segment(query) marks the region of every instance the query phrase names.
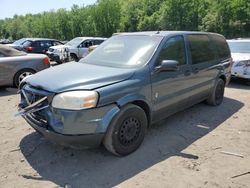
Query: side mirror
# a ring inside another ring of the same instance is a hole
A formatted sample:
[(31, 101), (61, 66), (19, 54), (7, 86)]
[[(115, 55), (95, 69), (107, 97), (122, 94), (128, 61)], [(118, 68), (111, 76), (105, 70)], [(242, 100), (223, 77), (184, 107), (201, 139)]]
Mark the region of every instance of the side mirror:
[(176, 71), (178, 70), (178, 66), (179, 62), (175, 60), (163, 60), (160, 65), (155, 68), (155, 72), (171, 71)]

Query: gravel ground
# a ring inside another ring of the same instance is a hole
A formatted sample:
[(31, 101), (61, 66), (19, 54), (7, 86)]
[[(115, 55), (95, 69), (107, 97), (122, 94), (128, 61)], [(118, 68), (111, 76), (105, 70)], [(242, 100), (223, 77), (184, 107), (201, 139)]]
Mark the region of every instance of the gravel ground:
[[(0, 90), (0, 188), (41, 187), (70, 187), (74, 188), (83, 187), (155, 187), (182, 187), (250, 187), (250, 174), (248, 174), (233, 178), (231, 177), (250, 171), (250, 87), (238, 82), (233, 82), (226, 89), (224, 103), (218, 107), (211, 107), (204, 104), (199, 104), (195, 106), (170, 117), (149, 129), (146, 138), (139, 150), (127, 157), (119, 158), (110, 154), (102, 147), (92, 150), (74, 150), (55, 145), (45, 140), (31, 128), (21, 117), (14, 117), (19, 99), (15, 89)], [(235, 153), (243, 156), (226, 155), (222, 151)]]

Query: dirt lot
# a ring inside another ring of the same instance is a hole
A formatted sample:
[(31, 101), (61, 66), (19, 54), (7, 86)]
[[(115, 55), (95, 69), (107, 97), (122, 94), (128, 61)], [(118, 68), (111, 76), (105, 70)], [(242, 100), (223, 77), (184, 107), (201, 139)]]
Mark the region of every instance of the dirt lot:
[[(156, 125), (150, 129), (143, 144), (138, 151), (124, 158), (118, 158), (108, 153), (103, 147), (92, 150), (74, 150), (51, 144), (45, 140), (31, 128), (22, 118), (14, 116), (19, 98), (15, 89), (0, 90), (0, 188), (41, 187), (123, 187), (176, 187), (250, 187), (250, 173), (233, 179), (233, 176), (250, 171), (250, 87), (240, 83), (231, 83), (226, 90), (223, 104), (218, 107), (211, 107), (204, 104), (199, 104), (175, 115)], [(243, 155), (243, 157), (234, 156), (221, 153), (222, 151), (231, 152)]]

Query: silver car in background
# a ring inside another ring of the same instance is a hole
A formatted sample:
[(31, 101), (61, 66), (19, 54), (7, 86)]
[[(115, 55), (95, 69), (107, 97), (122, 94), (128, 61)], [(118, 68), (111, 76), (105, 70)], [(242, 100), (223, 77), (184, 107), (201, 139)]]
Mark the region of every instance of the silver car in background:
[(60, 64), (65, 62), (74, 61), (79, 61), (79, 60), (89, 54), (89, 47), (93, 46), (94, 45), (99, 45), (106, 40), (106, 38), (96, 37), (77, 37), (75, 38), (63, 45), (59, 45), (50, 47), (47, 52), (47, 54), (53, 62), (54, 61), (55, 61)]
[(40, 54), (28, 54), (24, 52), (19, 51), (4, 45), (0, 45), (0, 87), (11, 86), (18, 87), (20, 82), (27, 76), (28, 76), (42, 70), (50, 67), (50, 63), (49, 59), (46, 55)]
[(250, 83), (250, 39), (234, 39), (232, 40), (227, 40), (228, 43), (230, 48), (232, 57), (234, 62), (232, 68), (232, 77), (236, 77), (242, 79), (244, 79), (248, 82), (246, 83)]

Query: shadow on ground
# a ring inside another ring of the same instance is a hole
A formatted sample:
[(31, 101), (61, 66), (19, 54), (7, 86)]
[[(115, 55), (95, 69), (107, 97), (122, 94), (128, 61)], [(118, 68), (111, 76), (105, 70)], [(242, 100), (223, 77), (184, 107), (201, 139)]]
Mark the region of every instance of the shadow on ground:
[(33, 133), (24, 137), (20, 143), (21, 151), (29, 163), (38, 173), (40, 177), (22, 174), (23, 177), (28, 179), (52, 181), (61, 187), (67, 183), (74, 187), (112, 187), (117, 185), (160, 162), (167, 159), (172, 156), (180, 156), (184, 158), (198, 159), (200, 157), (193, 153), (187, 153), (181, 152), (194, 142), (207, 134), (233, 115), (235, 113), (245, 105), (237, 100), (229, 98), (225, 98), (223, 104), (218, 107), (211, 107), (204, 104), (198, 104), (191, 108), (172, 116), (152, 127), (148, 131), (146, 138), (142, 145), (137, 151), (130, 155), (122, 158), (116, 157), (108, 153), (103, 147), (93, 150), (74, 150), (54, 145), (46, 141), (38, 133)]
[(17, 89), (15, 88), (4, 88), (0, 87), (0, 97), (9, 96), (18, 94), (17, 93)]
[(250, 81), (246, 82), (248, 81), (242, 79), (232, 78), (228, 86), (226, 87), (230, 88), (239, 89), (250, 90)]

